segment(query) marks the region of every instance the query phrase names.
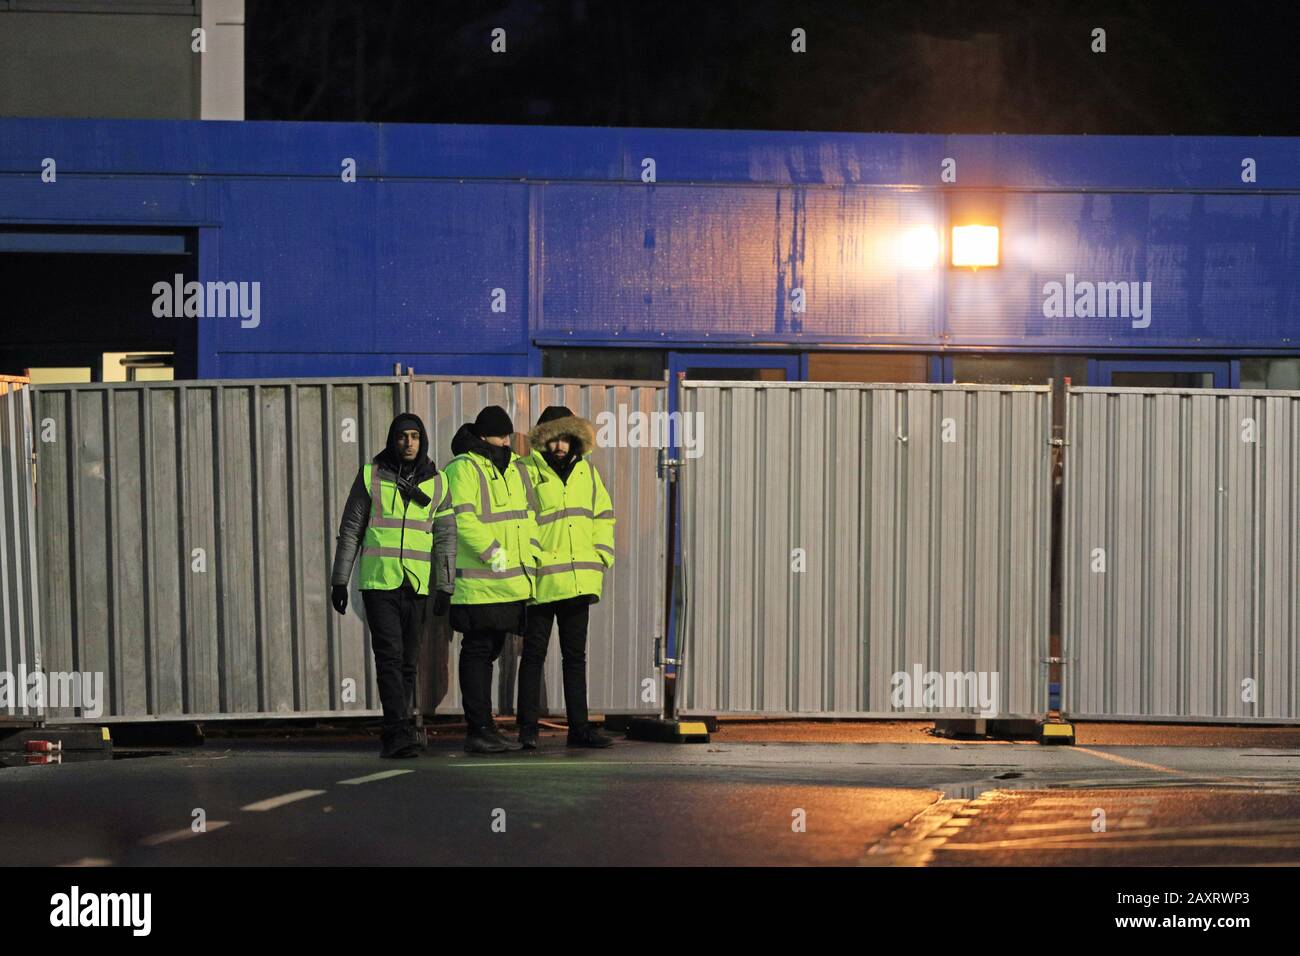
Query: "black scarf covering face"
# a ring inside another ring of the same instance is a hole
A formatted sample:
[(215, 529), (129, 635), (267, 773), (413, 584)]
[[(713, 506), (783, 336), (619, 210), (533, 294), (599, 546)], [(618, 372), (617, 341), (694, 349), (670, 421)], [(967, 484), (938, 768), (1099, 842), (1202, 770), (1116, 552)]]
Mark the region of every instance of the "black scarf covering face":
[(549, 450), (543, 450), (542, 457), (557, 475), (565, 485), (568, 479), (580, 457), (571, 443), (569, 452), (565, 455), (561, 456)]
[(486, 458), (504, 475), (510, 463), (512, 450), (509, 446), (496, 446), (489, 443), (474, 433), (472, 425), (466, 422), (452, 438), (451, 449), (453, 456), (471, 452)]
[(496, 446), (484, 441), (485, 450), (483, 453), (501, 473), (504, 476), (511, 460), (512, 450), (509, 446)]

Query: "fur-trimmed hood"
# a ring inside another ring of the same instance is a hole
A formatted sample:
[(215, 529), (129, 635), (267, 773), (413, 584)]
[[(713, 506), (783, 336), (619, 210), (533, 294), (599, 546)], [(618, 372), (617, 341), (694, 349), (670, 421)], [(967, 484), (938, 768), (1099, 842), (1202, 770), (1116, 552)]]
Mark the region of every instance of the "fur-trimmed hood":
[(528, 442), (531, 449), (540, 453), (544, 451), (547, 441), (567, 435), (574, 439), (574, 449), (579, 457), (589, 454), (596, 448), (596, 433), (594, 425), (588, 420), (576, 415), (553, 419), (537, 425), (527, 434)]

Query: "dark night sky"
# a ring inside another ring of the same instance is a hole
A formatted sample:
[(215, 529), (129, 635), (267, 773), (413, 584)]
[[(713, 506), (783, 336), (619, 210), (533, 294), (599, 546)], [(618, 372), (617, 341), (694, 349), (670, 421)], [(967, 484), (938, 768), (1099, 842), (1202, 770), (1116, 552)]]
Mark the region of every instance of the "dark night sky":
[[(1168, 3), (969, 0), (814, 3), (608, 0), (459, 0), (247, 0), (247, 115), (249, 119), (582, 125), (859, 131), (1141, 134), (1300, 135), (1300, 103), (1295, 99), (1300, 5), (1289, 1)], [(497, 26), (507, 29), (507, 54), (489, 52), (489, 32)], [(808, 53), (790, 53), (790, 30), (807, 29)], [(1107, 30), (1107, 53), (1090, 51), (1092, 28)]]

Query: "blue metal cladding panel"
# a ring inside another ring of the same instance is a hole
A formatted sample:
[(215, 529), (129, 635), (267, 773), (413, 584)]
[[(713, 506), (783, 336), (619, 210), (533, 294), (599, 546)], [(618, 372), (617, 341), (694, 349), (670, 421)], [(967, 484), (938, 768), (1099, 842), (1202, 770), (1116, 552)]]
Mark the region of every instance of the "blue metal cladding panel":
[[(199, 276), (204, 281), (260, 282), (260, 317), (256, 327), (246, 327), (237, 319), (211, 319), (212, 347), (218, 352), (367, 352), (375, 350), (377, 284), (376, 249), (379, 226), (375, 216), (376, 188), (373, 183), (338, 184), (315, 181), (253, 178), (220, 180), (219, 188), (223, 221), (217, 239), (216, 272)], [(398, 350), (402, 344), (393, 340), (383, 350)]]
[[(237, 375), (239, 363), (224, 358), (229, 353), (299, 354), (304, 352), (367, 355), (365, 364), (344, 363), (350, 374), (382, 374), (392, 368), (374, 360), (389, 352), (411, 365), (415, 353), (484, 353), (501, 358), (476, 364), (500, 373), (519, 365), (527, 350), (528, 261), (527, 187), (522, 185), (316, 180), (256, 179), (222, 179), (220, 189), (223, 224), (219, 232), (216, 274), (201, 277), (206, 280), (260, 282), (260, 318), (255, 328), (234, 320), (215, 320), (214, 348), (223, 357), (204, 374)], [(492, 289), (503, 289), (505, 312), (492, 312)], [(287, 366), (262, 363), (273, 374), (294, 374)]]
[(200, 223), (216, 217), (209, 214), (209, 180), (174, 177), (140, 177), (82, 176), (60, 173), (56, 183), (41, 183), (38, 166), (30, 175), (0, 175), (0, 222), (21, 224), (34, 223), (56, 223), (108, 225), (159, 225)]
[(359, 176), (377, 175), (384, 126), (366, 124), (197, 121), (61, 119), (0, 119), (0, 172), (40, 172), (42, 158), (51, 157), (57, 160), (60, 175), (97, 173), (117, 175), (206, 176), (216, 175), (339, 176), (343, 157), (356, 158)]
[(674, 339), (684, 331), (716, 330), (737, 334), (769, 334), (774, 327), (773, 296), (777, 276), (774, 243), (779, 224), (775, 190), (629, 185), (551, 185), (544, 187), (544, 290), (539, 334), (585, 333), (594, 336)]
[[(1300, 275), (1300, 196), (1274, 195), (1067, 193), (1005, 196), (1002, 211), (1002, 264), (997, 270), (951, 270), (948, 286), (948, 328), (952, 344), (1054, 345), (1104, 347), (1294, 347), (1300, 340), (1296, 277)], [(1136, 316), (1079, 317), (1043, 315), (1047, 283), (1066, 285), (1071, 274), (1076, 287), (1085, 282), (1149, 283), (1149, 326)]]
[[(1300, 190), (1300, 138), (1267, 137), (1089, 136), (955, 135), (943, 138), (944, 155), (958, 160), (958, 186), (1054, 190), (1236, 190), (1250, 192), (1257, 189)], [(1244, 158), (1256, 160), (1257, 179), (1254, 185), (1245, 185), (1241, 178)]]
[[(940, 159), (953, 154), (951, 137), (914, 135), (616, 128), (266, 122), (0, 119), (0, 172), (39, 171), (42, 157), (55, 156), (62, 170), (86, 174), (337, 176), (344, 156), (356, 159), (358, 176), (455, 179), (640, 181), (643, 160), (653, 158), (659, 182), (811, 184), (892, 184), (937, 181)], [(959, 137), (975, 156), (977, 137)], [(999, 166), (992, 162), (985, 172), (996, 176)]]
[[(528, 186), (520, 184), (394, 182), (382, 184), (377, 201), (378, 232), (375, 249), (378, 286), (374, 350), (396, 347), (425, 352), (501, 353), (526, 351), (527, 340), (529, 243), (528, 230)], [(504, 311), (493, 311), (493, 289), (505, 294), (497, 303)]]
[[(57, 157), (63, 172), (168, 175), (264, 175), (337, 177), (342, 157), (356, 158), (359, 176), (454, 179), (639, 181), (642, 159), (654, 158), (659, 183), (833, 184), (938, 186), (941, 160), (955, 159), (960, 188), (1132, 190), (1300, 190), (1300, 137), (1175, 137), (861, 134), (851, 133), (563, 127), (0, 118), (0, 172), (37, 173), (42, 157)], [(1255, 158), (1259, 174), (1255, 186), (1241, 183), (1241, 161)]]
[(437, 354), (413, 352), (366, 353), (303, 353), (224, 352), (219, 355), (219, 374), (215, 364), (200, 368), (198, 378), (224, 377), (229, 379), (307, 377), (356, 377), (391, 374), (396, 363), (413, 368), (418, 374), (479, 376), (488, 377), (529, 375), (526, 355), (466, 354)]
[[(0, 119), (0, 223), (200, 228), (200, 279), (261, 281), (263, 323), (253, 330), (228, 320), (204, 321), (200, 335), (200, 375), (387, 374), (396, 360), (430, 372), (512, 374), (530, 371), (530, 306), (539, 340), (615, 345), (632, 340), (692, 345), (757, 342), (810, 346), (819, 341), (942, 347), (1255, 350), (1300, 348), (1296, 222), (1300, 198), (1300, 140), (1266, 138), (935, 136), (696, 130)], [(1003, 241), (1003, 265), (975, 274), (938, 265), (928, 270), (907, 269), (890, 242), (915, 224), (945, 232), (945, 210), (974, 191), (998, 198)], [(1123, 319), (1044, 318), (1043, 285), (1069, 275), (1079, 280), (1152, 282), (1152, 325), (1138, 330)], [(345, 185), (339, 176), (343, 158), (356, 159), (359, 182)], [(41, 161), (58, 160), (57, 184), (40, 182)], [(944, 158), (956, 160), (956, 185), (938, 180)], [(1241, 162), (1256, 160), (1257, 182), (1241, 183)], [(639, 182), (645, 159), (654, 159), (657, 185)], [(490, 311), (488, 293), (504, 289), (506, 312)], [(789, 293), (800, 287), (808, 310), (794, 313)]]
[[(916, 269), (906, 260), (906, 239), (919, 229), (941, 232), (939, 199), (930, 192), (851, 188), (760, 188), (655, 186), (548, 185), (544, 191), (544, 297), (539, 334), (623, 337), (672, 341), (704, 335), (765, 340), (808, 335), (881, 340), (926, 341), (936, 336), (941, 278), (933, 265)], [(804, 311), (794, 310), (794, 291), (802, 290)]]
[(639, 179), (639, 171), (631, 170), (622, 139), (627, 131), (608, 128), (472, 126), (464, 125), (388, 125), (378, 127), (383, 160), (381, 174), (387, 177), (497, 180), (554, 179), (610, 181)]

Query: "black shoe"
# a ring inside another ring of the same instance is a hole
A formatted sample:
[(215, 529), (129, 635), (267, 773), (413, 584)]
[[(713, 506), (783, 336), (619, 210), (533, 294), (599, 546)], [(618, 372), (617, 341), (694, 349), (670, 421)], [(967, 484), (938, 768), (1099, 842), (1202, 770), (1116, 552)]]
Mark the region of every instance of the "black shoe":
[(567, 739), (567, 746), (594, 748), (606, 748), (613, 744), (613, 739), (594, 727), (588, 727), (581, 730), (569, 732)]
[(406, 726), (406, 733), (409, 743), (418, 751), (427, 750), (428, 745), (426, 732), (423, 727), (416, 725), (413, 720)]
[(497, 741), (507, 750), (514, 751), (521, 749), (520, 743), (513, 741), (504, 735), (495, 724), (487, 726), (485, 732), (488, 737)]
[(464, 746), (465, 752), (473, 754), (492, 754), (505, 752), (510, 749), (504, 742), (500, 741), (484, 732), (471, 732), (467, 737)]
[(538, 730), (534, 728), (521, 728), (518, 737), (518, 742), (523, 750), (534, 750), (538, 749)]
[(381, 735), (381, 748), (380, 757), (387, 759), (407, 758), (417, 756), (417, 749), (409, 736), (403, 731), (384, 731)]

